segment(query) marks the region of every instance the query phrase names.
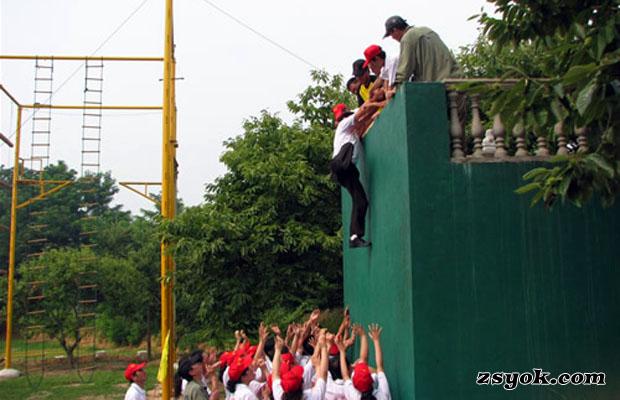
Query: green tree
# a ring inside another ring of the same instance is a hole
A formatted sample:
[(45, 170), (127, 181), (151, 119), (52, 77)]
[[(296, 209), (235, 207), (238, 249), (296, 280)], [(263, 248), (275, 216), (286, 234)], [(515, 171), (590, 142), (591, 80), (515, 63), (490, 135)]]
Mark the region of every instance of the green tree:
[[(129, 213), (121, 211), (119, 206), (111, 206), (114, 194), (119, 191), (109, 173), (103, 173), (88, 179), (78, 178), (75, 170), (69, 168), (62, 160), (57, 163), (49, 165), (45, 170), (44, 176), (45, 180), (66, 180), (74, 182), (61, 190), (18, 210), (17, 216), (16, 265), (20, 264), (31, 253), (37, 253), (46, 248), (77, 247), (85, 241), (85, 236), (80, 234), (87, 230), (91, 230), (92, 224), (84, 222), (84, 217), (91, 216), (99, 217), (108, 214), (129, 218)], [(10, 214), (11, 192), (3, 189), (0, 193), (0, 200), (5, 207), (0, 208), (0, 224), (10, 226)], [(20, 184), (18, 192), (18, 203), (20, 204), (40, 194), (39, 185), (26, 185)], [(0, 247), (0, 264), (8, 265), (8, 245)], [(11, 182), (12, 169), (0, 168), (0, 179)], [(26, 169), (23, 178), (37, 179), (33, 171)], [(1, 238), (5, 236), (8, 244), (8, 232), (2, 232)], [(46, 242), (28, 242), (44, 238)], [(47, 184), (45, 190), (51, 189), (55, 185)]]
[[(620, 14), (617, 0), (591, 1), (529, 0), (516, 2), (507, 0), (490, 0), (496, 7), (498, 18), (485, 12), (478, 16), (487, 42), (473, 51), (481, 50), (479, 64), (490, 73), (500, 73), (505, 77), (519, 78), (519, 82), (509, 88), (498, 86), (489, 89), (493, 96), (491, 115), (498, 113), (509, 127), (522, 122), (528, 132), (552, 132), (556, 121), (564, 121), (566, 132), (572, 132), (575, 127), (588, 127), (591, 152), (555, 158), (556, 166), (535, 169), (525, 176), (531, 183), (521, 188), (520, 192), (536, 191), (533, 202), (541, 201), (550, 206), (558, 199), (568, 199), (579, 207), (596, 192), (605, 206), (612, 204), (620, 188), (620, 100)], [(487, 59), (495, 55), (502, 61), (510, 61), (510, 55), (533, 56), (523, 64), (516, 60), (510, 65), (497, 65)], [(465, 59), (470, 56), (476, 58), (477, 54), (465, 54)], [(533, 79), (541, 76), (549, 78), (544, 80)], [(473, 68), (469, 72), (480, 73)]]
[(174, 243), (177, 262), (176, 305), (180, 338), (190, 332), (199, 332), (201, 336), (220, 337), (236, 328), (253, 329), (260, 318), (288, 311), (338, 305), (342, 303), (340, 212), (339, 192), (328, 176), (328, 165), (332, 145), (331, 108), (333, 104), (348, 98), (343, 91), (341, 78), (313, 72), (314, 86), (301, 93), (299, 102), (289, 102), (289, 109), (299, 117), (289, 125), (275, 115), (264, 112), (259, 116), (250, 118), (244, 123), (244, 134), (225, 142), (227, 150), (220, 158), (229, 171), (208, 187), (203, 205), (186, 209), (166, 230), (166, 237)]
[[(129, 259), (107, 256), (98, 256), (89, 248), (76, 249), (72, 248), (61, 248), (48, 251), (38, 259), (23, 263), (21, 270), (21, 278), (18, 282), (16, 298), (20, 300), (24, 309), (45, 312), (32, 314), (21, 313), (19, 324), (24, 328), (30, 325), (41, 325), (43, 333), (56, 340), (66, 352), (69, 363), (75, 365), (74, 352), (84, 338), (84, 328), (92, 323), (92, 316), (84, 315), (96, 310), (98, 315), (98, 325), (107, 337), (119, 344), (138, 344), (144, 336), (146, 329), (144, 316), (148, 299), (146, 282), (147, 278)], [(89, 276), (87, 284), (96, 284), (96, 292), (85, 293), (83, 288), (85, 276)], [(97, 298), (97, 306), (81, 304), (79, 300), (88, 300)], [(25, 301), (27, 296), (43, 296), (39, 301)], [(26, 335), (28, 329), (21, 329)], [(45, 268), (37, 267), (45, 264)]]

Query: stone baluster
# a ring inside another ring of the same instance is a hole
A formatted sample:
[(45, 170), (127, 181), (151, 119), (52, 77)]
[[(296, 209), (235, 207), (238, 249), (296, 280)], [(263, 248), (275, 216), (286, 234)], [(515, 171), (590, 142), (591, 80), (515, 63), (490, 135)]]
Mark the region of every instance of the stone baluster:
[(550, 155), (548, 147), (548, 143), (546, 135), (543, 133), (537, 133), (535, 132), (537, 138), (536, 140), (537, 144), (536, 155), (539, 156), (545, 157)]
[(494, 118), (493, 129), (493, 135), (494, 133), (496, 147), (495, 156), (497, 158), (505, 157), (507, 154), (504, 141), (505, 139), (505, 129), (501, 121), (501, 117), (498, 113)]
[(577, 136), (578, 149), (577, 152), (580, 153), (584, 153), (588, 151), (589, 149), (587, 137), (587, 127), (575, 127), (575, 133)]
[(482, 148), (482, 143), (483, 129), (480, 118), (479, 103), (480, 105), (480, 95), (476, 94), (471, 96), (472, 110), (472, 126), (471, 130), (473, 138), (473, 157), (479, 158), (483, 157)]
[(458, 106), (457, 101), (458, 93), (455, 91), (450, 91), (448, 95), (449, 99), (450, 115), (450, 132), (452, 140), (452, 158), (457, 159), (464, 159), (463, 144), (463, 129), (460, 122), (458, 114)]
[(567, 143), (567, 139), (564, 130), (564, 121), (558, 121), (554, 127), (554, 132), (556, 136), (557, 140), (557, 155), (564, 155), (568, 154)]
[(512, 133), (516, 140), (516, 145), (517, 149), (514, 157), (524, 157), (528, 155), (525, 140), (525, 133), (524, 124), (522, 120), (517, 122), (513, 128)]

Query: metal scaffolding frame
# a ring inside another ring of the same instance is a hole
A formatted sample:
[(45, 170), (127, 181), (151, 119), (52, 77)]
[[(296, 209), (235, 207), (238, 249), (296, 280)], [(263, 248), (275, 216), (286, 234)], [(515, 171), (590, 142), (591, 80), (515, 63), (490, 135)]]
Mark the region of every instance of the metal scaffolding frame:
[[(146, 192), (148, 185), (162, 185), (161, 214), (164, 219), (173, 219), (175, 215), (176, 189), (176, 150), (177, 146), (176, 133), (175, 70), (173, 28), (173, 0), (166, 0), (165, 9), (165, 28), (164, 57), (106, 57), (70, 56), (0, 55), (0, 60), (43, 60), (41, 59), (76, 61), (98, 60), (103, 61), (148, 61), (163, 62), (163, 105), (157, 106), (122, 105), (107, 106), (100, 104), (91, 106), (85, 105), (21, 104), (0, 84), (0, 89), (18, 107), (13, 174), (11, 189), (11, 211), (7, 305), (7, 315), (5, 353), (5, 368), (10, 368), (12, 361), (11, 345), (13, 322), (13, 304), (15, 269), (16, 213), (18, 207), (23, 207), (65, 187), (67, 183), (60, 183), (54, 188), (44, 192), (22, 204), (17, 203), (18, 185), (28, 183), (19, 176), (22, 115), (24, 109), (133, 110), (162, 110), (162, 182), (126, 182), (122, 185), (136, 192), (130, 185), (141, 184), (145, 185), (145, 194), (137, 192), (153, 202)], [(168, 243), (161, 242), (161, 320), (162, 354), (174, 354), (175, 332), (174, 316), (173, 279), (175, 266), (174, 261), (168, 250)], [(165, 376), (162, 385), (162, 398), (170, 398), (172, 391), (172, 385), (174, 357), (168, 357)], [(163, 348), (165, 342), (168, 348)]]

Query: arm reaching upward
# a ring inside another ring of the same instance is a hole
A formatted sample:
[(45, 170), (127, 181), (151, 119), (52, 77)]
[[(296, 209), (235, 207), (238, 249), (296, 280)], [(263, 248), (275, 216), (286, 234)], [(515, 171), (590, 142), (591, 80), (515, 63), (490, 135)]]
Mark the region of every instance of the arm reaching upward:
[(320, 364), (317, 375), (319, 379), (323, 379), (323, 381), (327, 382), (328, 360), (328, 346), (326, 338), (326, 330), (322, 329), (318, 339), (317, 347), (320, 347)]
[(360, 339), (360, 355), (358, 361), (361, 361), (367, 364), (368, 360), (368, 339), (363, 327), (358, 324), (354, 324), (354, 332)]
[(342, 378), (345, 382), (346, 381), (350, 379), (348, 365), (347, 366), (346, 355), (346, 347), (342, 341), (341, 339), (336, 337), (335, 339), (335, 343), (339, 350), (340, 360), (340, 366)]
[(275, 338), (275, 349), (272, 369), (273, 381), (280, 379), (280, 374), (281, 354), (284, 343), (283, 339), (277, 335)]
[(380, 341), (380, 336), (383, 329), (377, 324), (370, 324), (369, 327), (369, 335), (372, 339), (375, 350), (375, 358), (376, 368), (377, 372), (384, 372), (383, 366), (383, 362), (382, 351)]
[(254, 356), (253, 361), (257, 366), (258, 364), (258, 360), (264, 357), (264, 349), (265, 343), (269, 335), (267, 327), (265, 326), (263, 322), (261, 322), (258, 329), (259, 339), (259, 343), (258, 343), (256, 352)]

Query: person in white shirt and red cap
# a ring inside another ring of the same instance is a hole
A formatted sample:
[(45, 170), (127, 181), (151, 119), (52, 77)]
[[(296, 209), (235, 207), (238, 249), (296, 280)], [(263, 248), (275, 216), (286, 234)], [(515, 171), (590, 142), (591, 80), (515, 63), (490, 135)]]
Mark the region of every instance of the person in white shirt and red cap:
[(360, 358), (355, 362), (352, 375), (349, 375), (349, 368), (346, 362), (346, 345), (340, 340), (335, 341), (340, 353), (341, 364), (340, 362), (342, 375), (345, 382), (345, 396), (347, 400), (391, 400), (391, 395), (387, 378), (384, 371), (382, 351), (380, 343), (380, 337), (382, 328), (375, 324), (369, 325), (369, 335), (372, 339), (375, 350), (375, 355), (376, 369), (373, 374), (373, 369), (369, 367), (367, 360), (368, 358), (368, 341), (365, 333), (361, 327), (357, 327), (359, 337), (361, 341), (360, 346)]
[(146, 400), (145, 383), (147, 378), (146, 373), (144, 369), (146, 364), (145, 362), (138, 364), (132, 363), (128, 365), (124, 373), (124, 378), (131, 383), (125, 395), (124, 400)]
[(359, 116), (350, 111), (345, 104), (341, 103), (333, 107), (334, 120), (336, 125), (336, 130), (334, 138), (332, 159), (330, 163), (330, 169), (333, 178), (348, 191), (352, 199), (352, 212), (350, 224), (350, 233), (349, 244), (351, 248), (367, 247), (371, 244), (363, 238), (365, 231), (365, 219), (368, 203), (366, 193), (359, 179), (359, 172), (355, 164), (361, 150), (360, 134), (364, 131), (359, 129)]

